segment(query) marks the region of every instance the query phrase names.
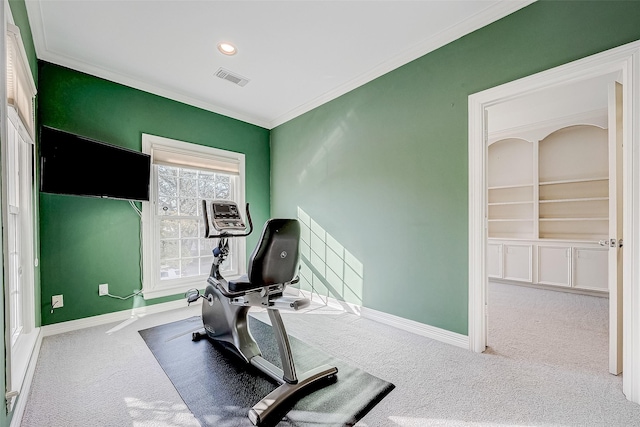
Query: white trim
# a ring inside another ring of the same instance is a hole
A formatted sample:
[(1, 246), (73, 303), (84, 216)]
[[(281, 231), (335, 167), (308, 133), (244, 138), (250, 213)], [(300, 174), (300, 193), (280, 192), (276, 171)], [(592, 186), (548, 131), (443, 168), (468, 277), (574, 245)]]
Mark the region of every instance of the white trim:
[(352, 80), (274, 119), (269, 123), (272, 129), (330, 101), (404, 65), (481, 28), (507, 16), (535, 2), (537, 0), (518, 0), (516, 1), (504, 1), (498, 2), (461, 22), (401, 52), (394, 57), (382, 63), (376, 67)]
[(28, 364), (22, 385), (20, 393), (14, 406), (10, 427), (20, 427), (23, 415), (27, 404), (31, 386), (33, 379), (41, 347), (43, 335), (40, 327), (39, 329), (38, 327), (36, 339)]
[(596, 126), (602, 129), (608, 129), (608, 113), (606, 108), (605, 108), (544, 121), (497, 131), (489, 133), (488, 144), (490, 145), (502, 139), (509, 138), (517, 138), (529, 141), (541, 141), (554, 132), (568, 126), (583, 125), (589, 125)]
[[(184, 159), (181, 157), (189, 156), (193, 157), (197, 155), (200, 158), (212, 161), (216, 168), (221, 164), (220, 171), (225, 173), (236, 174), (244, 172), (243, 168), (245, 161), (245, 154), (234, 152), (213, 147), (196, 144), (144, 133), (142, 135), (142, 152), (153, 155), (155, 150), (157, 150), (162, 160), (162, 164), (175, 163), (181, 163)], [(177, 158), (173, 159), (169, 158), (171, 154), (175, 154)], [(153, 163), (157, 161), (155, 154), (152, 158)]]
[(623, 364), (624, 368), (623, 391), (629, 401), (640, 403), (640, 265), (637, 261), (640, 257), (640, 165), (640, 42), (637, 41), (512, 82), (474, 94), (469, 96), (469, 316), (469, 339), (471, 351), (482, 352), (486, 347), (486, 300), (487, 278), (485, 268), (486, 257), (485, 244), (487, 240), (486, 217), (487, 196), (486, 191), (486, 124), (483, 118), (487, 107), (547, 88), (555, 87), (615, 72), (621, 72), (624, 95), (624, 208), (624, 257), (623, 313), (624, 335)]
[(33, 138), (31, 137), (18, 114), (17, 108), (13, 105), (7, 105), (7, 113), (9, 121), (11, 121), (17, 130), (19, 134), (25, 141), (31, 145), (35, 145)]
[(13, 24), (7, 23), (7, 44), (6, 48), (7, 60), (7, 72), (6, 77), (7, 95), (7, 102), (15, 106), (31, 139), (35, 139), (35, 98), (37, 91), (20, 33), (20, 29)]
[(467, 349), (469, 346), (469, 338), (467, 336), (446, 330), (425, 324), (382, 312), (364, 307), (361, 308), (361, 316), (375, 321), (395, 327), (399, 329), (442, 342), (448, 344)]
[[(391, 326), (396, 328), (441, 342), (463, 348), (469, 348), (469, 340), (467, 336), (439, 328), (397, 316), (347, 302), (337, 300), (331, 297), (327, 297), (326, 301), (322, 298), (321, 303), (331, 307), (343, 310), (377, 322)], [(313, 299), (314, 293), (304, 290), (298, 290), (305, 298)]]
[[(623, 267), (623, 391), (628, 399), (640, 404), (640, 262), (640, 189), (640, 41), (626, 47), (629, 51), (628, 63), (625, 68), (626, 74), (622, 83), (628, 86), (624, 88), (623, 97), (623, 127), (623, 165), (623, 234), (624, 246)], [(632, 47), (636, 49), (631, 52)]]
[(486, 272), (486, 248), (484, 243), (488, 241), (487, 182), (487, 174), (484, 166), (487, 161), (487, 148), (484, 143), (487, 139), (486, 108), (471, 95), (468, 102), (469, 128), (468, 158), (469, 212), (469, 285), (468, 296), (469, 324), (468, 328), (469, 348), (475, 352), (483, 352), (486, 348), (486, 291), (488, 279)]
[(20, 28), (12, 23), (7, 23), (7, 32), (11, 34), (14, 39), (18, 53), (22, 62), (26, 67), (25, 72), (25, 82), (27, 83), (29, 91), (35, 96), (37, 92), (36, 86), (29, 64), (28, 58), (24, 44), (21, 37)]
[(24, 1), (31, 28), (37, 58), (51, 63), (56, 64), (136, 89), (180, 102), (232, 118), (269, 129), (269, 121), (250, 115), (237, 112), (202, 99), (195, 98), (176, 91), (170, 88), (150, 83), (105, 67), (101, 67), (66, 56), (49, 50), (47, 46), (40, 1)]
[[(131, 319), (178, 309), (184, 308), (188, 306), (186, 299), (180, 299), (174, 301), (120, 311), (74, 320), (48, 325), (41, 327), (43, 337), (45, 337), (101, 325), (118, 322), (127, 321)], [(195, 310), (199, 310), (200, 302), (190, 304)]]
[[(150, 200), (142, 203), (142, 213), (141, 217), (143, 257), (143, 299), (151, 299), (165, 296), (181, 294), (192, 288), (202, 289), (206, 284), (207, 274), (198, 276), (160, 282), (158, 268), (154, 260), (159, 259), (157, 252), (157, 226), (155, 212), (155, 205), (157, 197), (156, 181), (155, 176), (154, 150), (160, 151), (164, 154), (173, 152), (178, 153), (182, 156), (188, 155), (202, 159), (209, 159), (218, 167), (226, 163), (233, 172), (223, 171), (221, 173), (236, 175), (235, 195), (234, 199), (239, 206), (245, 206), (245, 154), (187, 142), (142, 133), (142, 152), (151, 155), (152, 161), (150, 183)], [(237, 239), (237, 272), (246, 271), (246, 244), (245, 239)], [(229, 273), (230, 278), (239, 277)]]
[(195, 98), (178, 92), (171, 88), (149, 83), (104, 67), (100, 67), (65, 56), (48, 49), (42, 14), (40, 1), (26, 1), (25, 3), (31, 27), (37, 57), (42, 60), (76, 70), (130, 87), (190, 105), (265, 128), (271, 129), (311, 110), (371, 81), (407, 63), (425, 55), (453, 41), (521, 9), (536, 1), (534, 0), (514, 0), (497, 2), (478, 13), (455, 25), (407, 49), (373, 69), (311, 101), (297, 107), (292, 110), (273, 119), (268, 119), (251, 114), (241, 113), (213, 103), (209, 100)]

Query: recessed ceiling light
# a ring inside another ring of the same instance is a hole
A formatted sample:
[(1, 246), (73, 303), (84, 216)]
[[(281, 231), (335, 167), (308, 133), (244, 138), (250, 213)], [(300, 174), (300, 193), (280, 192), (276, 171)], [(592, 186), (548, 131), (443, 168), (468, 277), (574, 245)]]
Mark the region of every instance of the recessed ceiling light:
[(237, 50), (235, 46), (227, 42), (222, 42), (217, 45), (218, 49), (222, 54), (229, 55), (233, 55), (237, 53)]

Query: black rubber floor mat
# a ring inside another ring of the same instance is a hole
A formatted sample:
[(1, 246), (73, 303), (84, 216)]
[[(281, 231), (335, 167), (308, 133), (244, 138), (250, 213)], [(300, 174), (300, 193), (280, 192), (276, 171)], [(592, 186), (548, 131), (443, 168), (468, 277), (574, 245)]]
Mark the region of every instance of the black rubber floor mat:
[[(200, 316), (187, 319), (143, 330), (139, 332), (188, 407), (203, 426), (229, 427), (252, 425), (247, 416), (249, 409), (278, 385), (256, 369), (245, 363), (221, 345), (206, 339), (191, 341), (191, 332), (203, 329)], [(290, 342), (297, 371), (301, 373), (322, 364), (338, 367), (337, 381), (314, 391), (298, 400), (288, 411), (269, 420), (267, 425), (290, 426), (346, 426), (354, 424), (379, 402), (394, 388), (393, 384), (353, 367), (314, 348), (291, 336)], [(270, 326), (249, 316), (250, 331), (258, 343), (264, 357), (276, 365), (280, 366), (278, 351)]]

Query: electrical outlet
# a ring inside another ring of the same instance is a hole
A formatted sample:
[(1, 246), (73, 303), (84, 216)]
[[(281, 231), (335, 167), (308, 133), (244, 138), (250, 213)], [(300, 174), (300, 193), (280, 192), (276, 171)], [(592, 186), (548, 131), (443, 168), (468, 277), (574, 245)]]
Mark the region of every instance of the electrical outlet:
[(109, 295), (107, 294), (109, 294), (108, 285), (109, 284), (100, 284), (99, 287), (99, 296)]
[(63, 307), (63, 295), (55, 295), (53, 296), (52, 297), (52, 309), (58, 309), (62, 307)]

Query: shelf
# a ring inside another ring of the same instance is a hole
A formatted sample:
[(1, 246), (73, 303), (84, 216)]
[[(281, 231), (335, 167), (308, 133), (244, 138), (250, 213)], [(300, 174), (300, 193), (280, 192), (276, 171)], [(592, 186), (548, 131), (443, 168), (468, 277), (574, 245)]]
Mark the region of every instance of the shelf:
[(566, 199), (548, 200), (540, 201), (539, 210), (539, 219), (552, 218), (600, 218), (607, 219), (609, 215), (609, 199), (603, 198)]
[(539, 239), (560, 239), (590, 241), (595, 241), (607, 238), (609, 225), (608, 218), (541, 218), (539, 222)]
[(488, 203), (488, 206), (495, 206), (514, 205), (531, 205), (535, 202), (531, 201), (513, 201), (511, 202), (498, 202)]
[(609, 192), (608, 135), (606, 130), (591, 126), (570, 126), (552, 134), (543, 140), (532, 145), (512, 139), (496, 142), (488, 148), (489, 169), (487, 177), (487, 190), (488, 238), (524, 239), (591, 242), (606, 238), (609, 225)]
[(530, 201), (526, 202), (511, 202), (493, 203), (488, 206), (488, 219), (495, 219), (524, 220), (533, 221), (536, 216), (534, 212), (534, 202)]
[(532, 187), (535, 185), (533, 184), (520, 184), (516, 185), (512, 185), (496, 186), (492, 186), (488, 187), (488, 190), (498, 190), (505, 189), (524, 188)]
[(590, 199), (601, 199), (608, 198), (609, 194), (609, 180), (595, 179), (593, 180), (586, 180), (567, 182), (549, 182), (545, 184), (541, 184), (539, 188), (539, 201), (542, 203), (549, 200), (567, 200)]
[(530, 239), (534, 238), (534, 225), (535, 221), (531, 219), (527, 220), (518, 219), (514, 220), (488, 220), (488, 238), (509, 238)]
[(507, 240), (514, 241), (531, 240), (533, 239), (532, 235), (527, 233), (509, 232), (496, 232), (487, 238), (492, 239)]
[[(489, 236), (487, 241), (507, 241), (515, 243), (522, 243), (528, 241), (533, 242), (538, 240), (538, 239), (530, 237), (523, 237), (519, 236), (515, 237), (511, 236), (507, 237), (503, 237)], [(492, 243), (497, 244), (496, 242), (492, 242)]]
[(556, 217), (554, 218), (549, 217), (545, 218), (539, 218), (539, 221), (543, 222), (550, 221), (608, 221), (608, 217), (586, 217), (582, 218), (576, 217)]
[(555, 233), (550, 233), (539, 236), (541, 237), (537, 240), (543, 241), (556, 242), (568, 242), (591, 243), (596, 243), (600, 240), (606, 239), (606, 235), (601, 237), (598, 234), (598, 237), (593, 237), (585, 236), (581, 234)]
[(527, 185), (525, 186), (515, 186), (493, 187), (488, 190), (488, 203), (492, 204), (499, 203), (527, 203), (525, 202), (534, 203), (534, 185)]
[(607, 177), (591, 177), (593, 178), (572, 179), (552, 181), (540, 181), (539, 184), (540, 186), (549, 185), (566, 184), (581, 183), (599, 181), (607, 181), (610, 179)]
[(607, 197), (586, 197), (584, 198), (577, 198), (557, 199), (553, 199), (541, 200), (538, 202), (542, 204), (547, 203), (568, 203), (577, 202), (600, 201), (607, 201), (608, 203), (609, 198)]
[(590, 238), (586, 238), (583, 236), (572, 235), (568, 237), (555, 237), (551, 238), (547, 237), (537, 239), (538, 242), (550, 243), (569, 244), (577, 242), (581, 244), (590, 245), (598, 245), (600, 248), (599, 241), (603, 239), (594, 240)]
[(533, 218), (525, 219), (514, 218), (512, 219), (508, 218), (505, 218), (501, 219), (488, 219), (489, 222), (533, 222)]

